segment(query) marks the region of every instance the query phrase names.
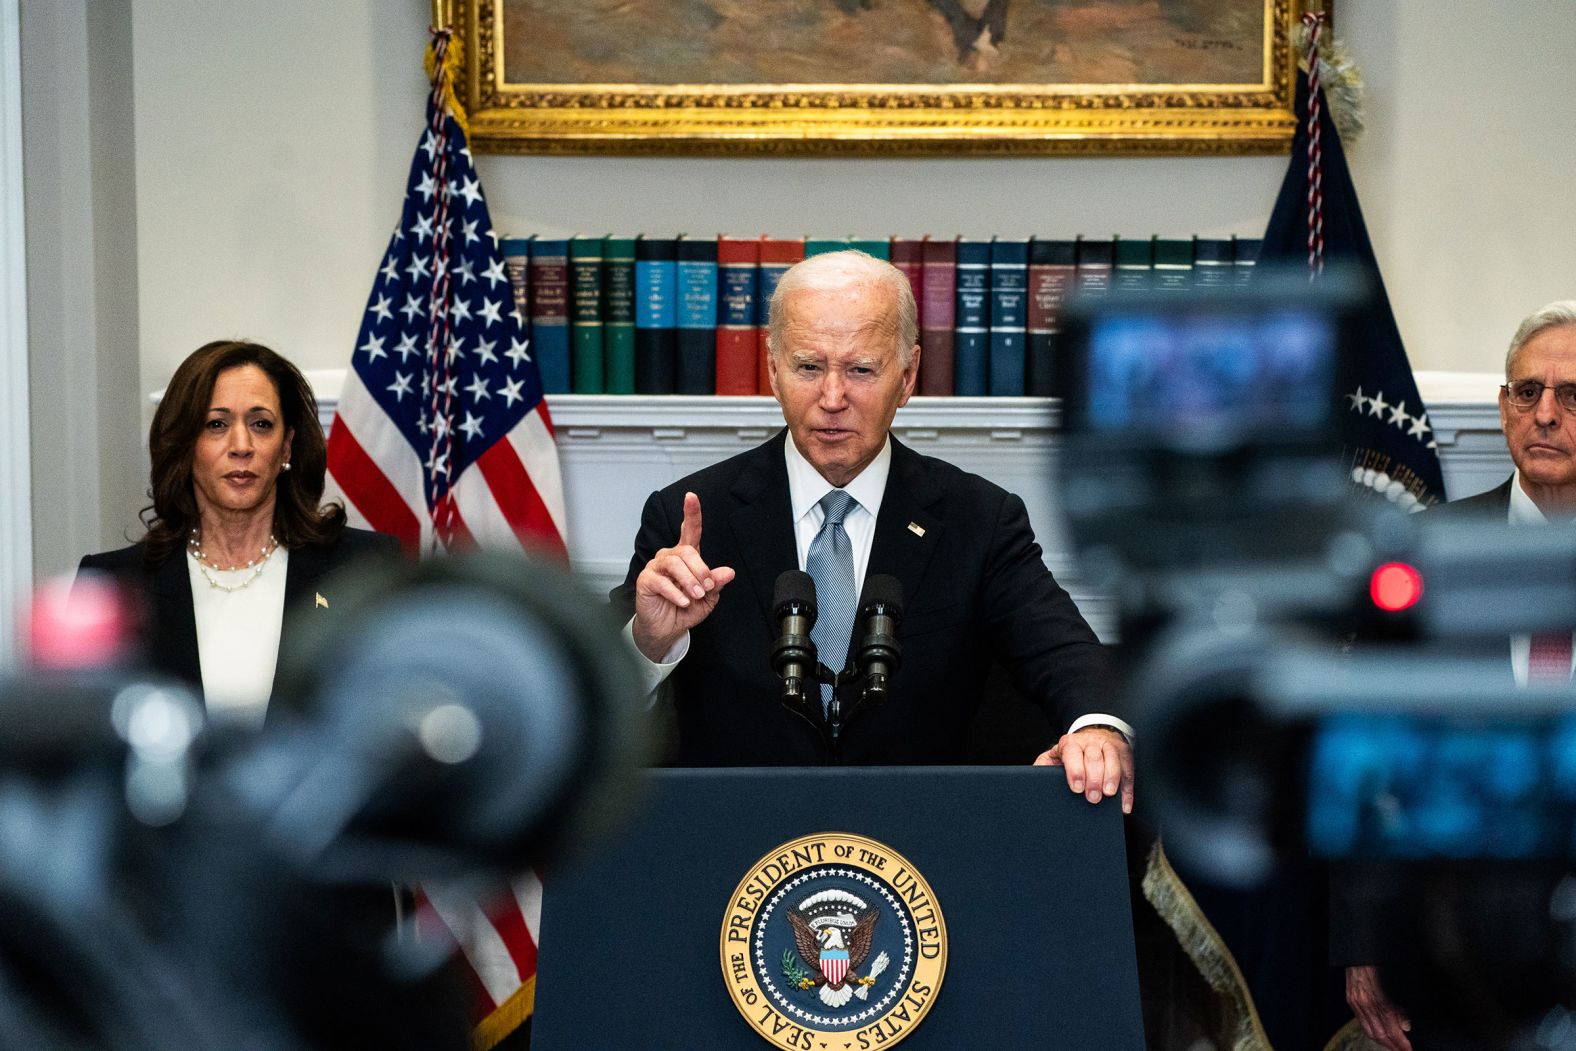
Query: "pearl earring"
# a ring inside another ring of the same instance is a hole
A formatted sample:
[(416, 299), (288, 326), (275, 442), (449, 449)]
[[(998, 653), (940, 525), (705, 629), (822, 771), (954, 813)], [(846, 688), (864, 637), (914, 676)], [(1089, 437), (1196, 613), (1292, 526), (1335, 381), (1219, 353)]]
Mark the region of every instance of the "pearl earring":
[(292, 464), (287, 460), (282, 466), (282, 471), (288, 471), (292, 469)]

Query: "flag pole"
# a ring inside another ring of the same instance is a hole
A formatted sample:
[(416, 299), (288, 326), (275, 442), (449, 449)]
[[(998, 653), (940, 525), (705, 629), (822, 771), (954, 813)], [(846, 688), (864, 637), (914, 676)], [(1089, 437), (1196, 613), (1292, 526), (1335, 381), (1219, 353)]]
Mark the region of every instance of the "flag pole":
[(432, 18), (432, 24), (434, 28), (439, 29), (452, 26), (451, 0), (431, 0)]

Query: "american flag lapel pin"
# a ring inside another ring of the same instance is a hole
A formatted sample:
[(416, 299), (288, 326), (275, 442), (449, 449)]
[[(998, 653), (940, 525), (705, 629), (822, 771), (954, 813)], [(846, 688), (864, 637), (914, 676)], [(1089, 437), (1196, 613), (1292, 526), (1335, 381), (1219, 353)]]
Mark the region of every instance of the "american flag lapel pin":
[(329, 608), (328, 600), (319, 592), (315, 594), (315, 599), (314, 608)]
[(908, 530), (913, 533), (916, 537), (924, 537), (926, 530), (917, 523), (911, 521), (907, 526)]

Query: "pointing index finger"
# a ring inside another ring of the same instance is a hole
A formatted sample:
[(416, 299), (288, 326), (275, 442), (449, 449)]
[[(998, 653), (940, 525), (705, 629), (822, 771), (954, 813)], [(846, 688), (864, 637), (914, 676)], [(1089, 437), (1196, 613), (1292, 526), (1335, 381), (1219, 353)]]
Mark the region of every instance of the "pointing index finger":
[(700, 500), (694, 492), (687, 492), (684, 497), (683, 510), (683, 520), (677, 546), (690, 546), (698, 549), (702, 533), (702, 516)]

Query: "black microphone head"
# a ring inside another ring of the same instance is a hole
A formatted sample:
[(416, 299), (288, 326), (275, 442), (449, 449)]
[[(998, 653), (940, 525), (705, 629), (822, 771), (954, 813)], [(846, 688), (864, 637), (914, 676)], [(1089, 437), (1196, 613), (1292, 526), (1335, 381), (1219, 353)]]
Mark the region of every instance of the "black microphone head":
[(800, 570), (787, 570), (779, 575), (774, 585), (773, 608), (775, 614), (780, 618), (789, 606), (796, 605), (802, 608), (802, 613), (813, 619), (816, 614), (816, 600), (814, 579), (807, 573)]
[(859, 610), (867, 613), (875, 606), (880, 605), (886, 614), (896, 620), (900, 620), (903, 613), (903, 590), (901, 582), (895, 577), (887, 574), (876, 574), (867, 578), (859, 604)]

